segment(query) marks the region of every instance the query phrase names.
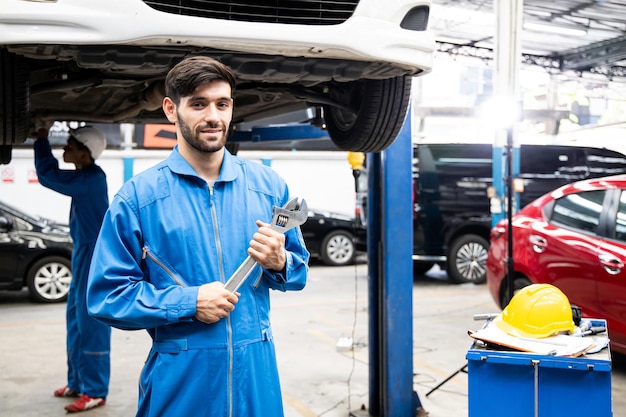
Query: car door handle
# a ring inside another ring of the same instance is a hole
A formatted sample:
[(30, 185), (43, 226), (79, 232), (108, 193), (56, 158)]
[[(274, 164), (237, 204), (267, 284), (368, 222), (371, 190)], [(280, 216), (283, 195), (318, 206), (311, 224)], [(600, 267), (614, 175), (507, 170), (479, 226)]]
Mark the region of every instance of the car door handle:
[(611, 275), (615, 275), (621, 272), (624, 267), (624, 263), (616, 257), (610, 254), (605, 253), (601, 253), (598, 257), (603, 268)]
[(547, 246), (547, 240), (544, 238), (540, 236), (536, 235), (530, 235), (529, 237), (529, 241), (531, 244), (534, 251), (538, 253), (542, 253), (546, 250)]

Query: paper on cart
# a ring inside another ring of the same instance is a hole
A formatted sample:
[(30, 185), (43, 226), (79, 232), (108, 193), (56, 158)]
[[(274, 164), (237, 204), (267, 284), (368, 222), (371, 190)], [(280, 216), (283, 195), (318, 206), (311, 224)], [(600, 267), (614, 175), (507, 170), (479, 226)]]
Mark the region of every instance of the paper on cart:
[(491, 323), (475, 332), (467, 332), (472, 338), (496, 345), (502, 346), (521, 351), (545, 355), (558, 356), (577, 357), (593, 349), (597, 345), (593, 338), (578, 337), (564, 334), (538, 339), (517, 337), (510, 335)]

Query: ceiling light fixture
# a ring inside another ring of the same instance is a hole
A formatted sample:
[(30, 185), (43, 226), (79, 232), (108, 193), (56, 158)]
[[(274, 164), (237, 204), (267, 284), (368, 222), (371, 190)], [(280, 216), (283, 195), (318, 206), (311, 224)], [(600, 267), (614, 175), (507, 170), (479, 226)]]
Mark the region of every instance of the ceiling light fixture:
[(446, 21), (450, 21), (462, 23), (470, 23), (480, 25), (491, 25), (495, 24), (495, 15), (492, 13), (483, 12), (481, 11), (469, 10), (457, 7), (432, 5), (431, 10), (431, 16), (434, 18)]
[(547, 33), (551, 33), (558, 34), (576, 36), (582, 36), (587, 34), (586, 30), (578, 28), (561, 26), (553, 24), (547, 23), (543, 23), (527, 22), (523, 24), (523, 29)]

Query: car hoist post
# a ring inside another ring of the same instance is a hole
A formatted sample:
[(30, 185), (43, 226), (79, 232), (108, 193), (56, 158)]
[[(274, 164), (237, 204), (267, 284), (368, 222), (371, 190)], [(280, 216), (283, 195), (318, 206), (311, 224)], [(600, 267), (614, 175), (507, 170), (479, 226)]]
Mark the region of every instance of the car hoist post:
[(369, 322), (369, 411), (371, 416), (392, 417), (414, 417), (416, 407), (413, 388), (413, 325), (412, 302), (413, 280), (412, 250), (413, 246), (412, 209), (412, 148), (410, 118), (408, 116), (400, 133), (392, 145), (383, 152), (367, 154), (368, 180), (368, 263), (370, 315)]

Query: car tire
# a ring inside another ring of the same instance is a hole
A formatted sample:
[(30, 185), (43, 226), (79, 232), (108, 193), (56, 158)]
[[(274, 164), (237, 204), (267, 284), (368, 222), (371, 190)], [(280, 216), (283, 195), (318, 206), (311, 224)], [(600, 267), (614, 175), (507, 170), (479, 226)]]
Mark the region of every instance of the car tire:
[(469, 283), (481, 284), (486, 282), (486, 264), (489, 245), (488, 241), (478, 235), (470, 234), (459, 237), (453, 241), (450, 247), (447, 259), (447, 273), (452, 282), (457, 283)]
[[(511, 298), (509, 295), (508, 278), (502, 281), (500, 293), (501, 294), (500, 299), (500, 306), (503, 310), (508, 304)], [(515, 295), (519, 290), (533, 283), (527, 278), (522, 276), (520, 277), (516, 277), (513, 282), (513, 291)]]
[(50, 303), (66, 301), (72, 279), (71, 264), (70, 259), (60, 256), (51, 256), (40, 259), (32, 265), (27, 274), (27, 285), (29, 290), (29, 294), (34, 301), (45, 303)]
[(29, 74), (27, 62), (19, 56), (12, 54), (5, 50), (0, 50), (0, 164), (7, 164), (11, 161), (12, 143), (23, 143), (29, 135), (28, 129), (29, 93)]
[(10, 163), (10, 162), (12, 158), (12, 145), (0, 145), (0, 165)]
[(346, 83), (334, 82), (328, 95), (335, 101), (343, 104), (345, 108), (329, 105), (324, 105), (324, 117), (329, 135), (334, 144), (342, 150), (364, 152), (379, 152), (384, 150), (393, 143), (404, 123), (409, 103), (411, 92), (411, 76), (402, 76), (384, 80), (363, 80)]
[(330, 266), (343, 266), (353, 263), (355, 258), (355, 247), (353, 234), (344, 230), (336, 230), (327, 234), (323, 239), (320, 250), (320, 256), (323, 263)]

